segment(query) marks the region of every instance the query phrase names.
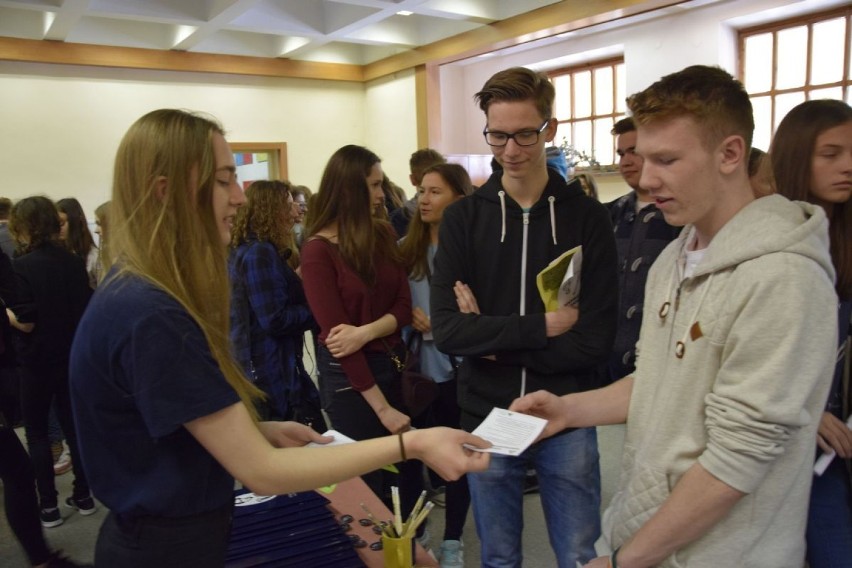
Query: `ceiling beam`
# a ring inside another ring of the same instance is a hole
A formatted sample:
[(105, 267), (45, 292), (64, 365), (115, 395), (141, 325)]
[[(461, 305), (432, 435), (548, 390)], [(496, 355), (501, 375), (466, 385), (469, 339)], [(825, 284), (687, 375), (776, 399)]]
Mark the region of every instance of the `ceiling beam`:
[(363, 67), (355, 65), (301, 61), (287, 59), (254, 57), (121, 47), (9, 38), (0, 38), (0, 60), (106, 67), (218, 73), (245, 75), (363, 82)]
[[(88, 0), (69, 0), (63, 4), (59, 10), (54, 13), (55, 14), (45, 34), (44, 39), (51, 40), (65, 40), (69, 32), (79, 21), (83, 16), (88, 5)], [(51, 13), (45, 12), (46, 15)]]
[(173, 50), (187, 51), (212, 36), (219, 27), (220, 23), (227, 23), (235, 19), (257, 4), (258, 0), (238, 0), (207, 21), (197, 26), (193, 26), (195, 29), (177, 42), (172, 47)]

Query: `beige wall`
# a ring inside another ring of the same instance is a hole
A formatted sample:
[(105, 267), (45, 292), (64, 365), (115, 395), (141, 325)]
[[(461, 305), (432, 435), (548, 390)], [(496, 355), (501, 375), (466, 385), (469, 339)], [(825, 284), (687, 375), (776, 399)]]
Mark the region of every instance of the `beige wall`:
[[(144, 113), (157, 108), (172, 107), (204, 111), (215, 115), (223, 124), (231, 141), (250, 142), (287, 141), (290, 179), (316, 189), (327, 158), (343, 143), (370, 144), (365, 135), (368, 131), (383, 135), (388, 141), (386, 156), (396, 161), (396, 154), (412, 153), (416, 144), (415, 130), (396, 117), (395, 138), (388, 136), (390, 125), (374, 127), (367, 124), (389, 100), (396, 99), (394, 109), (404, 105), (409, 89), (413, 94), (413, 80), (401, 79), (375, 89), (354, 83), (127, 70), (0, 62), (0, 168), (5, 173), (1, 194), (15, 199), (39, 193), (55, 199), (71, 196), (78, 197), (90, 217), (95, 207), (109, 197), (113, 157), (119, 140), (132, 122)], [(365, 112), (365, 100), (375, 100), (372, 110)]]
[(408, 70), (366, 84), (364, 121), (365, 125), (365, 144), (382, 159), (382, 167), (391, 180), (405, 190), (407, 194), (413, 195), (414, 187), (410, 184), (408, 162), (410, 156), (417, 148), (417, 123), (415, 99), (415, 85), (414, 70)]

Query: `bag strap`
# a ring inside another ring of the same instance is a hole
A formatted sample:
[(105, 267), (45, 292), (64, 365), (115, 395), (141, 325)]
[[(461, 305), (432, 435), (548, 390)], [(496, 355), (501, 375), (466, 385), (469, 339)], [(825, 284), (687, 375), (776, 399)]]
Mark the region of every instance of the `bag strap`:
[(394, 364), (398, 372), (402, 372), (406, 366), (407, 358), (406, 356), (406, 361), (401, 360), (399, 356), (391, 349), (389, 345), (384, 338), (381, 338), (381, 341), (385, 348), (391, 360)]

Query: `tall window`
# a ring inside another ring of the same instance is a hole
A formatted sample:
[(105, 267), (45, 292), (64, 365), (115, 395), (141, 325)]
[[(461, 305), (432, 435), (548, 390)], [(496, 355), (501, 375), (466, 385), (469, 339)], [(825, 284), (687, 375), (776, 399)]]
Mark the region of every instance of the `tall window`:
[(754, 146), (767, 150), (776, 127), (789, 110), (805, 100), (828, 98), (843, 100), (852, 104), (852, 65), (849, 60), (852, 47), (852, 6), (741, 30), (739, 31), (740, 77), (751, 97), (754, 110), (755, 124)]
[[(549, 75), (554, 85), (556, 93), (554, 113), (559, 125), (554, 144), (559, 145), (566, 144), (572, 146), (576, 151), (592, 158), (602, 165), (615, 164), (614, 140), (610, 132), (614, 123), (625, 115), (625, 79), (623, 58), (619, 58), (580, 65), (553, 71)], [(591, 164), (581, 162), (579, 166), (587, 166)]]

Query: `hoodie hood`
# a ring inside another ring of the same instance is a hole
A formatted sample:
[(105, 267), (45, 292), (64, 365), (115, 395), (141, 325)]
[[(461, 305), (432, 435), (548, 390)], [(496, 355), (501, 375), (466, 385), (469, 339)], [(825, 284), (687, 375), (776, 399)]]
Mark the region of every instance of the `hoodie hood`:
[[(828, 221), (821, 207), (806, 202), (792, 201), (778, 195), (769, 195), (755, 200), (742, 209), (719, 230), (707, 248), (702, 259), (690, 277), (683, 280), (680, 276), (684, 253), (693, 235), (692, 225), (685, 227), (676, 241), (669, 245), (679, 251), (680, 258), (673, 266), (670, 274), (667, 295), (658, 312), (659, 317), (664, 320), (673, 306), (678, 310), (680, 294), (684, 282), (706, 279), (697, 303), (693, 307), (690, 320), (697, 323), (706, 298), (714, 286), (714, 276), (728, 269), (736, 267), (748, 261), (774, 253), (786, 253), (800, 255), (816, 263), (825, 272), (829, 281), (834, 282), (835, 274), (829, 251)], [(688, 326), (677, 343), (675, 353), (678, 358), (683, 358), (693, 326)]]
[[(821, 207), (806, 202), (792, 201), (779, 195), (769, 195), (755, 200), (745, 207), (714, 236), (700, 265), (696, 268), (695, 277), (716, 272), (774, 252), (785, 252), (802, 255), (816, 262), (834, 282), (835, 274), (829, 251), (828, 221)], [(687, 227), (681, 234), (678, 241), (680, 246), (684, 248), (692, 231)]]

